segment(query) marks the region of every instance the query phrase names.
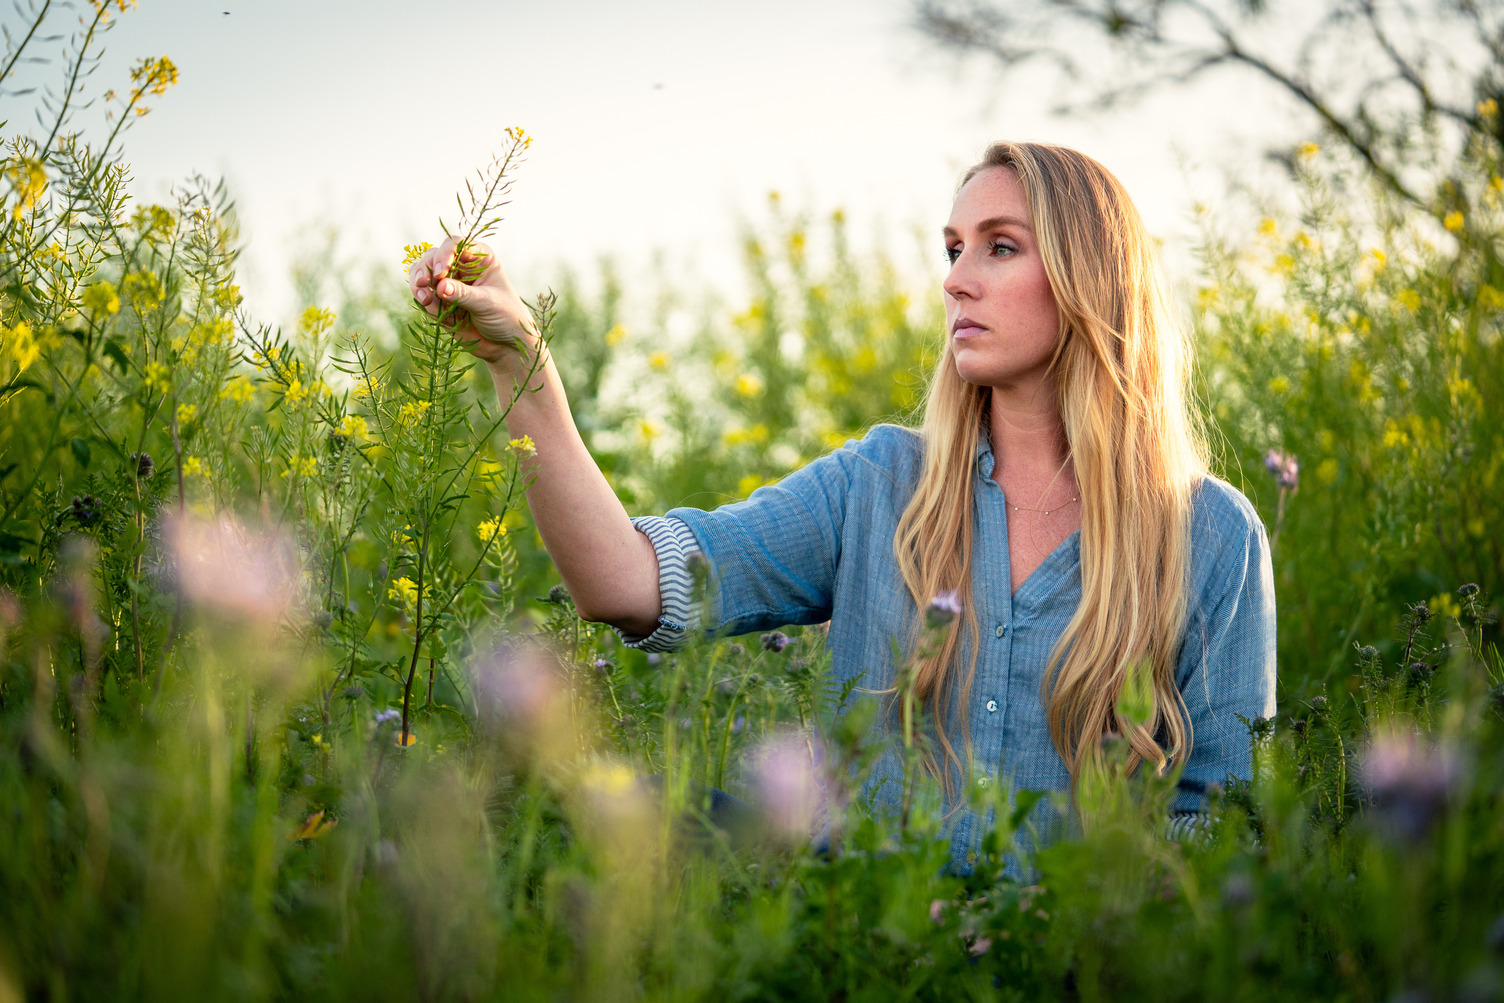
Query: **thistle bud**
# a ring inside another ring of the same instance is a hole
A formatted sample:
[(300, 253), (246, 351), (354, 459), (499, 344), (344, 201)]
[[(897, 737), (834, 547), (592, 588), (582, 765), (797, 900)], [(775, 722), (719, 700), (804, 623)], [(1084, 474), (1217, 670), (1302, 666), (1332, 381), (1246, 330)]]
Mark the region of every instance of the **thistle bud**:
[(781, 653), (790, 642), (790, 638), (781, 632), (775, 631), (761, 635), (760, 640), (764, 649), (776, 653)]

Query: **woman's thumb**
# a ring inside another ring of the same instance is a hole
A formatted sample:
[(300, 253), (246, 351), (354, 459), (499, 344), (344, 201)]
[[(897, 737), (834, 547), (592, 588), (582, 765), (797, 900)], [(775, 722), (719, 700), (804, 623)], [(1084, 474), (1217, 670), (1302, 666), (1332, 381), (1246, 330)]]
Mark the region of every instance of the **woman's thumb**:
[(469, 300), (473, 292), (470, 286), (447, 277), (440, 280), (437, 285), (438, 296), (447, 303), (463, 307)]

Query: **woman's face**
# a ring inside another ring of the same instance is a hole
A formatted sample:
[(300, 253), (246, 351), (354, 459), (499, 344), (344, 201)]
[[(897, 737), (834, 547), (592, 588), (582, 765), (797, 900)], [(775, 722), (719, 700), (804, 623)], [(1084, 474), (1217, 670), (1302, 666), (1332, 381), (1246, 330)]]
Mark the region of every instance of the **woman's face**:
[(1030, 220), (1022, 184), (1012, 169), (992, 167), (977, 174), (958, 192), (944, 236), (951, 268), (943, 284), (948, 332), (959, 376), (973, 384), (1028, 391), (1043, 379), (1059, 339), (1059, 315)]

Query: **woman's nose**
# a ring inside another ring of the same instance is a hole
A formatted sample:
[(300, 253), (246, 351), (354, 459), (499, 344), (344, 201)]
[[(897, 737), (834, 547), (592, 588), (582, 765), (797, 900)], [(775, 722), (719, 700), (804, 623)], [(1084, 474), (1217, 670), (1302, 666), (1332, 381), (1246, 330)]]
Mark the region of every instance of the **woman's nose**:
[(975, 283), (967, 257), (963, 254), (952, 263), (945, 279), (942, 284), (942, 288), (945, 293), (954, 298), (965, 296), (974, 297), (975, 289)]

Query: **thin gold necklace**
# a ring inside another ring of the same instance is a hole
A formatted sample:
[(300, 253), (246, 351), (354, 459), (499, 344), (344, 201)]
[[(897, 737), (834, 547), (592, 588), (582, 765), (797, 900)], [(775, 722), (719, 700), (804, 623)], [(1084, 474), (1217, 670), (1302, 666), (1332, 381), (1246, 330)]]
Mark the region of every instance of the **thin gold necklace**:
[[(1016, 511), (1027, 511), (1040, 513), (1048, 515), (1053, 511), (1059, 510), (1080, 500), (1078, 495), (1049, 509), (1023, 506), (1012, 504), (1011, 507)], [(1042, 501), (1069, 462), (1069, 458), (1063, 463), (1045, 489), (1038, 500)]]

